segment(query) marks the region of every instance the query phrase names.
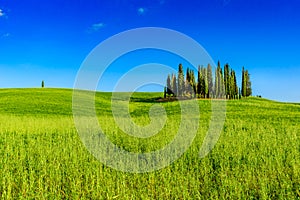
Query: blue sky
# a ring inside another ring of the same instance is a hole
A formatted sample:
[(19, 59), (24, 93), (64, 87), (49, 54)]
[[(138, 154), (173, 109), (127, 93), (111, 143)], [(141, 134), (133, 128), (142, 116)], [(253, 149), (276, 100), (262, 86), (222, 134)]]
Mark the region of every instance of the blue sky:
[[(27, 87), (40, 87), (41, 80), (45, 80), (46, 86), (72, 88), (76, 77), (77, 72), (86, 56), (102, 41), (118, 33), (129, 29), (143, 27), (160, 27), (172, 29), (183, 33), (194, 39), (202, 45), (216, 62), (220, 60), (222, 65), (229, 63), (232, 68), (236, 70), (239, 79), (242, 65), (250, 71), (253, 87), (253, 94), (280, 101), (300, 102), (300, 80), (299, 76), (300, 72), (300, 2), (296, 0), (195, 0), (188, 1), (176, 0), (90, 0), (83, 1), (75, 0), (0, 0), (0, 88)], [(99, 90), (111, 90), (115, 79), (135, 65), (150, 62), (161, 62), (177, 69), (177, 59), (170, 61), (171, 57), (165, 54), (158, 56), (156, 52), (148, 53), (147, 58), (137, 64), (131, 55), (118, 61), (107, 74), (106, 84), (99, 85)], [(139, 59), (145, 53), (136, 55)]]

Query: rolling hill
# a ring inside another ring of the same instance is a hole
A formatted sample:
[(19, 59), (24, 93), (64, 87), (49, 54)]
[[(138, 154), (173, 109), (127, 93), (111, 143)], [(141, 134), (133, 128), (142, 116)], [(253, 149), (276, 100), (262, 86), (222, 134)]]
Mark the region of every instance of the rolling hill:
[[(199, 100), (199, 106), (201, 114), (198, 132), (191, 146), (180, 158), (170, 165), (160, 170), (146, 173), (128, 173), (113, 169), (100, 162), (88, 152), (77, 133), (73, 120), (72, 109), (72, 89), (55, 89), (41, 88), (39, 89), (0, 89), (0, 197), (5, 199), (18, 198), (63, 198), (72, 199), (76, 198), (93, 199), (225, 199), (296, 199), (300, 197), (300, 104), (294, 104), (277, 102), (259, 98), (251, 98), (227, 101), (225, 123), (220, 137), (216, 145), (206, 157), (200, 158), (198, 153), (208, 128), (211, 115), (210, 100)], [(165, 108), (168, 118), (166, 124), (159, 133), (149, 138), (135, 138), (126, 134), (115, 124), (111, 109), (111, 93), (98, 92), (96, 96), (96, 111), (100, 125), (105, 133), (112, 142), (125, 150), (135, 152), (148, 152), (163, 148), (167, 144), (171, 142), (176, 134), (181, 115), (178, 102), (165, 102), (161, 103), (154, 101), (162, 93), (134, 93), (129, 108), (132, 120), (137, 124), (146, 125), (151, 122), (148, 113), (151, 106), (155, 104), (161, 105)], [(192, 112), (189, 117), (194, 117)]]

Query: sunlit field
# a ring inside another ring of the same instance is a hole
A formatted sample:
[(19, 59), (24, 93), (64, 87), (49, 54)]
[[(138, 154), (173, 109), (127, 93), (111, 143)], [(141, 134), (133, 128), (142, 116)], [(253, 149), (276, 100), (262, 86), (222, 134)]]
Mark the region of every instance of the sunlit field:
[[(198, 133), (190, 148), (177, 160), (169, 166), (157, 171), (145, 173), (129, 173), (118, 171), (104, 165), (91, 155), (82, 143), (74, 124), (72, 112), (72, 90), (64, 89), (0, 89), (0, 198), (5, 199), (159, 199), (300, 199), (300, 104), (281, 103), (259, 98), (251, 98), (227, 101), (227, 108), (226, 119), (222, 133), (214, 149), (204, 158), (199, 158), (199, 151), (209, 126), (211, 114), (211, 102), (207, 100), (199, 100), (201, 114)], [(150, 107), (154, 104), (160, 104), (165, 108), (168, 118), (166, 124), (159, 133), (148, 139), (140, 139), (132, 137), (121, 131), (115, 123), (111, 110), (111, 93), (96, 93), (96, 111), (101, 127), (113, 143), (128, 151), (137, 152), (148, 152), (162, 148), (172, 140), (176, 134), (180, 121), (181, 114), (178, 102), (156, 102), (155, 98), (163, 96), (161, 93), (135, 93), (130, 102), (130, 111), (133, 121), (141, 125), (147, 125), (150, 121), (148, 114)]]

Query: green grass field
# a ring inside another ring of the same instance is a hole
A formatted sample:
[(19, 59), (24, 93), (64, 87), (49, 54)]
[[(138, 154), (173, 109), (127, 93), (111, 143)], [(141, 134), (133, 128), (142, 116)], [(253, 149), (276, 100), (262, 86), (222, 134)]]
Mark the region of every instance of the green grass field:
[[(224, 127), (219, 140), (214, 149), (204, 158), (199, 158), (199, 150), (208, 127), (211, 114), (210, 101), (206, 100), (198, 100), (201, 112), (199, 131), (192, 145), (185, 154), (169, 166), (160, 170), (142, 174), (121, 172), (108, 167), (101, 163), (91, 155), (82, 143), (74, 125), (72, 113), (72, 90), (64, 89), (0, 89), (0, 198), (5, 199), (300, 199), (300, 104), (282, 103), (256, 98), (228, 101), (226, 119)], [(160, 133), (148, 139), (139, 139), (131, 137), (121, 131), (114, 122), (111, 112), (111, 93), (96, 93), (96, 111), (101, 125), (109, 138), (117, 145), (129, 151), (138, 152), (148, 152), (161, 148), (170, 142), (176, 133), (180, 116), (178, 102), (156, 103), (164, 106), (168, 115), (167, 123)], [(130, 112), (133, 119), (136, 123), (145, 125), (150, 121), (148, 115), (149, 108), (155, 103), (154, 99), (162, 95), (158, 93), (135, 93), (130, 106)]]

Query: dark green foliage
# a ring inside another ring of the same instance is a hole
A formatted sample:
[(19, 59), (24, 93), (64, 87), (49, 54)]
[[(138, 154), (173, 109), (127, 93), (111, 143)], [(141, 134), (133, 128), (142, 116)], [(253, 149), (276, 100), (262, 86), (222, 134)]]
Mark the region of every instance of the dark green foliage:
[(246, 72), (246, 95), (247, 97), (252, 95), (252, 88), (250, 79), (250, 75), (247, 69)]
[(178, 96), (181, 97), (183, 96), (184, 90), (184, 85), (185, 87), (184, 80), (184, 75), (183, 68), (182, 64), (179, 64), (178, 71), (178, 88), (177, 86), (178, 90)]
[(213, 92), (214, 94), (213, 88), (214, 84), (213, 83), (212, 68), (210, 64), (208, 64), (207, 69), (207, 87), (208, 85), (207, 91), (208, 89), (207, 96), (208, 98), (212, 98), (213, 96)]
[(190, 68), (187, 68), (185, 84), (185, 96), (192, 97), (196, 97), (196, 83), (195, 78), (194, 71), (189, 69)]
[(208, 83), (207, 72), (207, 68), (203, 67), (202, 68), (202, 73), (203, 77), (202, 81), (203, 87), (203, 96), (204, 98), (208, 98)]
[(171, 82), (172, 88), (173, 96), (176, 97), (178, 92), (177, 89), (177, 82), (176, 77), (173, 73), (172, 77), (172, 81)]
[(44, 88), (44, 80), (42, 80), (41, 87)]
[(245, 80), (246, 82), (245, 75), (245, 70), (243, 66), (242, 73), (242, 85), (241, 89), (242, 87), (241, 92), (241, 94), (244, 98), (246, 95), (246, 84)]
[(191, 95), (194, 97), (196, 97), (196, 83), (194, 71), (191, 71), (190, 77), (191, 75), (190, 80), (190, 84), (192, 92)]
[(230, 86), (229, 84), (230, 88), (229, 86), (230, 99), (237, 99), (238, 97), (238, 88), (236, 78), (235, 71), (231, 69), (230, 78)]
[(230, 78), (229, 71), (230, 69), (228, 64), (227, 63), (224, 67), (224, 78), (225, 92), (226, 98), (229, 98), (230, 96)]
[(190, 96), (192, 91), (191, 92), (191, 87), (190, 82), (191, 84), (191, 77), (190, 70), (191, 69), (187, 68), (186, 73), (185, 87), (185, 91), (184, 92), (185, 96)]
[(198, 98), (202, 97), (200, 96), (202, 87), (200, 86), (202, 86), (201, 83), (201, 73), (200, 66), (198, 66), (197, 77), (197, 92), (196, 90)]
[(250, 75), (247, 69), (246, 71), (243, 66), (242, 75), (242, 90), (241, 92), (243, 97), (247, 97), (252, 95), (252, 88), (250, 79)]
[(170, 75), (168, 75), (167, 80), (167, 91), (166, 92), (169, 97), (172, 93), (171, 86), (171, 82)]
[(186, 75), (184, 80), (183, 65), (179, 63), (178, 72), (178, 79), (176, 79), (176, 74), (168, 75), (167, 81), (167, 95), (171, 96), (171, 95), (180, 97), (197, 98), (212, 98), (241, 99), (241, 96), (247, 97), (252, 95), (252, 90), (251, 86), (250, 75), (247, 70), (245, 70), (243, 66), (242, 79), (242, 86), (240, 90), (237, 84), (237, 80), (235, 71), (230, 68), (229, 64), (225, 64), (224, 69), (224, 76), (221, 66), (219, 61), (213, 77), (213, 72), (212, 67), (209, 63), (207, 66), (208, 67), (198, 66), (197, 75), (197, 81), (196, 79), (194, 71), (189, 68), (186, 69)]
[(215, 73), (215, 98), (224, 98), (224, 89), (225, 91), (224, 84), (224, 80), (222, 72), (222, 69), (220, 65), (220, 63), (218, 60), (218, 65), (216, 70)]

